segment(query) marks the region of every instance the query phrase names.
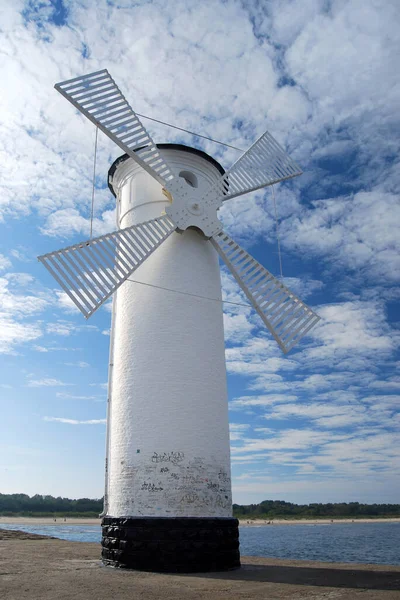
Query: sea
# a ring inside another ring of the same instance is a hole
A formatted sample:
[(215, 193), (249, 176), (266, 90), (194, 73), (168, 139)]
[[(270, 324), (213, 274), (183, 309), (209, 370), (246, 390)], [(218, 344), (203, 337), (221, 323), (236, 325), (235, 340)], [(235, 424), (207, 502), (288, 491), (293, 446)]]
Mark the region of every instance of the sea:
[[(329, 562), (359, 563), (400, 565), (400, 522), (376, 523), (355, 523), (271, 525), (244, 525), (240, 527), (240, 550), (242, 556), (253, 556), (288, 559), (313, 560)], [(71, 541), (100, 543), (102, 529), (97, 525), (33, 525), (0, 523), (0, 529), (16, 529)]]

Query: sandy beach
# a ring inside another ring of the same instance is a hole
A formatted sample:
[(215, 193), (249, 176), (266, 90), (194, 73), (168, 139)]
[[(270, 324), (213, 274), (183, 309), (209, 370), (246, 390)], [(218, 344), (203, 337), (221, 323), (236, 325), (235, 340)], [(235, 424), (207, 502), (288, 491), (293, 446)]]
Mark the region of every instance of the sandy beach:
[[(302, 524), (310, 525), (327, 524), (350, 523), (367, 523), (400, 522), (400, 517), (396, 518), (376, 519), (361, 518), (359, 519), (318, 519), (288, 520), (284, 519), (264, 520), (239, 520), (240, 526), (282, 525), (295, 525)], [(55, 519), (50, 517), (0, 517), (0, 529), (2, 524), (35, 525), (101, 525), (101, 518), (65, 518), (59, 518)]]

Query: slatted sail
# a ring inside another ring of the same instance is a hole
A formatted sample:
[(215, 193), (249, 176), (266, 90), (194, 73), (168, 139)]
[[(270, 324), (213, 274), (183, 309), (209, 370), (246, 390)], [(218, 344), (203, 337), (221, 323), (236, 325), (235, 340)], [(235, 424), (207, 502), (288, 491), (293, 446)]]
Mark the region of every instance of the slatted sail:
[(211, 202), (216, 197), (224, 201), (247, 193), (294, 177), (302, 174), (300, 167), (293, 161), (267, 130), (238, 160), (228, 171), (217, 180), (208, 191), (204, 198), (206, 202), (209, 197)]
[(56, 84), (55, 88), (83, 114), (97, 126), (125, 152), (129, 155), (164, 186), (168, 187), (168, 183), (175, 177), (159, 150), (133, 110), (106, 69)]
[(151, 254), (177, 228), (168, 216), (158, 218), (111, 233), (37, 257), (44, 265), (86, 318), (90, 317)]
[(252, 305), (276, 340), (284, 353), (289, 352), (310, 330), (321, 319), (313, 311), (226, 234), (221, 231), (210, 240), (230, 270)]

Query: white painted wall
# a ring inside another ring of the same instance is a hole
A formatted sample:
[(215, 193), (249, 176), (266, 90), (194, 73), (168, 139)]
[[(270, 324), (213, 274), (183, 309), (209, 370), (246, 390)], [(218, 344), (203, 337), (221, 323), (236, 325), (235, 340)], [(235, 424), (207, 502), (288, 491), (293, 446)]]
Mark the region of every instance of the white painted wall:
[[(115, 300), (113, 369), (109, 418), (109, 447), (108, 516), (230, 517), (232, 513), (228, 416), (222, 309), (221, 303), (136, 284), (127, 280), (118, 291)], [(131, 279), (187, 293), (221, 299), (221, 290), (218, 257), (210, 242), (205, 240), (195, 231), (188, 230), (183, 234), (173, 233), (133, 275)], [(119, 166), (113, 178), (113, 185), (118, 197), (119, 227), (126, 227), (161, 215), (167, 202), (158, 183), (129, 159)], [(199, 182), (198, 193), (219, 176), (217, 169), (205, 159), (181, 150), (162, 150), (172, 168), (194, 172)]]

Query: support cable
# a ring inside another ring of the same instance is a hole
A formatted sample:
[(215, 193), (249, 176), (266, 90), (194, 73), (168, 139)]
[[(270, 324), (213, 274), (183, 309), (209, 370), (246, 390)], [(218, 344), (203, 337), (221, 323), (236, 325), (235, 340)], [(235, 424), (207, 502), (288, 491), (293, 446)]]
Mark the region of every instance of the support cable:
[(94, 151), (93, 170), (92, 193), (91, 209), (90, 230), (90, 239), (92, 239), (93, 235), (93, 226), (94, 210), (95, 188), (96, 166), (97, 153), (98, 133), (98, 128), (96, 125), (95, 142)]
[(128, 278), (126, 281), (133, 283), (167, 291), (174, 293), (188, 296), (221, 303), (223, 304), (227, 304), (245, 307), (248, 308), (252, 308), (250, 304), (248, 304), (219, 299), (217, 298), (213, 298), (192, 293), (176, 290), (169, 288), (135, 280)]
[(281, 255), (280, 239), (279, 234), (279, 226), (277, 212), (275, 193), (274, 185), (272, 185), (272, 191), (274, 207), (275, 217), (276, 234), (277, 238), (278, 254), (279, 259), (280, 271), (281, 280), (283, 280), (282, 258)]
[(245, 151), (236, 147), (214, 139), (188, 130), (168, 123), (160, 120), (155, 119), (139, 113), (136, 113), (138, 116), (158, 123), (178, 130), (192, 135), (224, 146), (233, 149), (237, 150), (241, 152)]

